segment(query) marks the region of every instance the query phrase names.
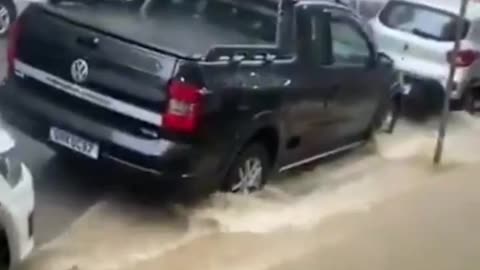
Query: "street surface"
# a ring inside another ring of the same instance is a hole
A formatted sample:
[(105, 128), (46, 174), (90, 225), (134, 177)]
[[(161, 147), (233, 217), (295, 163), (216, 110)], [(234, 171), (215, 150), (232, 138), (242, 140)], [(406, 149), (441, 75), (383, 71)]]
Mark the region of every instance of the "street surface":
[[(186, 269), (259, 269), (369, 269), (477, 269), (480, 264), (480, 238), (475, 232), (480, 224), (478, 211), (480, 204), (478, 177), (480, 120), (464, 114), (454, 114), (447, 139), (445, 162), (441, 168), (433, 168), (431, 164), (435, 135), (436, 120), (418, 124), (402, 121), (394, 135), (379, 135), (374, 142), (363, 148), (289, 174), (268, 185), (265, 191), (248, 197), (229, 194), (216, 194), (202, 202), (187, 203), (168, 197), (168, 189), (159, 184), (135, 175), (125, 175), (106, 168), (91, 167), (84, 164), (66, 164), (45, 147), (14, 131), (17, 141), (16, 155), (27, 163), (34, 174), (37, 204), (35, 227), (37, 242), (36, 250), (20, 269), (43, 270)], [(5, 60), (0, 58), (0, 68), (5, 71)]]

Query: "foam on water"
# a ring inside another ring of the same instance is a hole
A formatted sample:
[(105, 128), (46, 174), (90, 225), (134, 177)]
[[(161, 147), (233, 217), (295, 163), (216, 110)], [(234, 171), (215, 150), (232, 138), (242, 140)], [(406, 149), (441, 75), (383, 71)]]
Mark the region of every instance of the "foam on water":
[[(421, 123), (417, 124), (409, 123), (403, 123), (395, 132), (394, 136), (380, 136), (376, 139), (378, 154), (382, 157), (391, 161), (401, 159), (418, 159), (430, 162), (432, 160), (437, 138), (438, 119), (433, 119), (427, 123)], [(479, 119), (465, 113), (452, 113), (449, 122), (445, 139), (443, 160), (443, 164), (450, 165), (475, 163), (480, 161), (480, 157), (475, 149), (480, 149), (480, 140), (477, 138), (480, 133), (480, 123)]]
[[(222, 232), (245, 232), (266, 233), (285, 228), (303, 228), (316, 225), (324, 218), (344, 212), (353, 211), (367, 211), (372, 204), (397, 195), (420, 183), (436, 171), (432, 164), (438, 121), (432, 119), (429, 123), (415, 124), (404, 122), (400, 125), (393, 135), (377, 135), (374, 153), (357, 154), (329, 164), (319, 166), (311, 172), (293, 176), (297, 179), (288, 179), (288, 185), (270, 185), (263, 193), (247, 197), (229, 194), (217, 194), (205, 205), (193, 209), (191, 218), (210, 219), (215, 221)], [(474, 149), (480, 149), (480, 123), (473, 117), (462, 113), (452, 114), (445, 144), (443, 166), (480, 162), (480, 156)], [(268, 196), (269, 190), (281, 197)], [(302, 192), (290, 192), (294, 189)]]

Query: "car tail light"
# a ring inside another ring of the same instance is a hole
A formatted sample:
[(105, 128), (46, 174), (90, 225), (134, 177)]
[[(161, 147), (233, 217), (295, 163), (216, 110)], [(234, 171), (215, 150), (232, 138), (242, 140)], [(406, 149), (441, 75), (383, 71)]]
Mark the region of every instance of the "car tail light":
[(18, 44), (20, 36), (21, 28), (20, 22), (21, 21), (17, 20), (11, 26), (8, 38), (7, 53), (8, 75), (11, 76), (13, 75), (15, 67), (14, 66), (18, 51)]
[(199, 128), (200, 117), (202, 106), (202, 97), (201, 88), (189, 83), (175, 80), (170, 82), (169, 91), (170, 96), (167, 108), (167, 111), (164, 118), (164, 125), (167, 129), (176, 132), (189, 133), (193, 133)]
[(467, 67), (473, 64), (480, 56), (480, 52), (475, 50), (459, 50), (457, 53), (456, 57), (453, 56), (454, 52), (452, 51), (448, 52), (447, 55), (447, 60), (451, 63), (455, 64), (458, 67)]

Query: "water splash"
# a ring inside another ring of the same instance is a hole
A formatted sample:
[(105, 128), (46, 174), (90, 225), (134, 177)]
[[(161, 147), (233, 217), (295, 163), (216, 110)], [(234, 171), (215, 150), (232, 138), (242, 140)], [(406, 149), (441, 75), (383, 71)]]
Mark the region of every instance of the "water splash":
[[(134, 206), (106, 198), (104, 203), (97, 205), (84, 216), (64, 235), (40, 250), (50, 258), (48, 263), (37, 263), (32, 269), (67, 269), (77, 264), (83, 270), (93, 269), (98, 270), (133, 269), (135, 265), (154, 259), (173, 262), (171, 255), (186, 252), (191, 255), (196, 253), (195, 248), (216, 247), (220, 240), (215, 237), (241, 235), (227, 241), (229, 248), (246, 247), (244, 241), (275, 235), (294, 232), (296, 236), (286, 240), (289, 244), (298, 235), (336, 215), (345, 213), (369, 211), (380, 202), (398, 195), (426, 182), (439, 171), (431, 166), (437, 123), (433, 120), (421, 125), (403, 122), (393, 135), (380, 135), (376, 138), (373, 151), (356, 151), (342, 158), (320, 165), (309, 171), (297, 172), (277, 182), (270, 183), (265, 190), (252, 196), (242, 196), (231, 194), (215, 194), (204, 202), (194, 206), (178, 205), (167, 210)], [(445, 169), (464, 164), (478, 163), (480, 157), (474, 149), (480, 149), (480, 142), (477, 138), (480, 130), (480, 125), (475, 118), (465, 114), (453, 114), (446, 143), (445, 154)], [(292, 250), (282, 249), (271, 256), (273, 264), (282, 255), (292, 254)], [(218, 270), (226, 268), (217, 257), (212, 257)], [(258, 265), (265, 264), (264, 260), (257, 260)]]

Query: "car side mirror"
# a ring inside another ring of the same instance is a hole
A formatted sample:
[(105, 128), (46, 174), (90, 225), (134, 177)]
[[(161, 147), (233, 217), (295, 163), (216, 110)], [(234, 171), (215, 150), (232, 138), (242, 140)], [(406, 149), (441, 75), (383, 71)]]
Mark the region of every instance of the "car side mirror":
[(394, 63), (393, 59), (386, 54), (382, 52), (378, 52), (377, 55), (377, 64), (386, 66), (393, 67)]

